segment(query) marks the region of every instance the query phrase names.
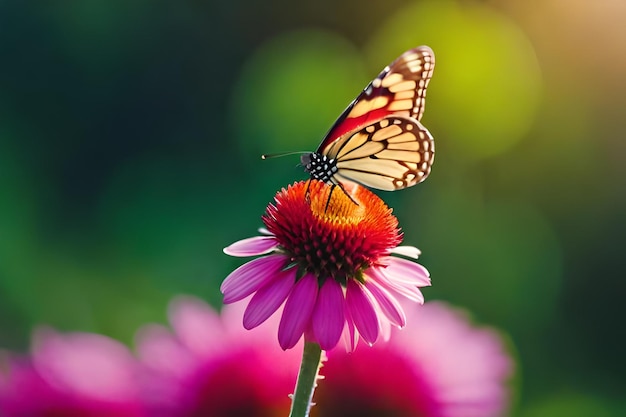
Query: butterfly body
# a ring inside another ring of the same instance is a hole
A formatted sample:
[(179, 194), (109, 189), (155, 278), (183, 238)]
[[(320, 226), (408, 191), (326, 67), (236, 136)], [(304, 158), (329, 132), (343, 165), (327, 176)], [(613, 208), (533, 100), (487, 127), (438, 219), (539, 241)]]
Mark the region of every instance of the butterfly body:
[(329, 183), (338, 170), (336, 160), (325, 155), (313, 152), (302, 155), (301, 159), (301, 163), (304, 167), (305, 171), (309, 173), (313, 179)]
[(434, 157), (434, 142), (430, 133), (420, 122), (424, 109), (426, 88), (434, 70), (434, 54), (428, 46), (422, 46), (407, 51), (388, 66), (375, 78), (347, 108), (333, 125), (316, 151), (303, 155), (301, 159), (302, 165), (312, 178), (343, 188), (342, 183), (351, 181), (373, 188), (392, 191), (412, 186), (424, 180), (430, 172)]

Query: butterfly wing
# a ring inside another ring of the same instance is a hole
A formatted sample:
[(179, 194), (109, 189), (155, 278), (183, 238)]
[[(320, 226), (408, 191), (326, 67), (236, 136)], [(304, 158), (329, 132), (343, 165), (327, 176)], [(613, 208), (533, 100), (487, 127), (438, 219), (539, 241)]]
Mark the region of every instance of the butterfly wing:
[(404, 53), (383, 70), (361, 93), (346, 109), (331, 128), (318, 148), (317, 153), (324, 154), (331, 154), (331, 148), (336, 141), (349, 132), (355, 132), (363, 127), (379, 121), (388, 116), (399, 116), (410, 117), (419, 121), (423, 113), (427, 86), (432, 76), (435, 63), (434, 52), (427, 46), (420, 46)]
[(356, 182), (369, 187), (391, 191), (412, 186), (423, 181), (430, 172), (434, 157), (434, 141), (429, 131), (414, 118), (401, 116), (388, 116), (353, 133), (347, 133), (334, 142), (331, 157), (336, 159), (337, 172), (333, 176), (335, 180), (340, 182), (349, 181)]

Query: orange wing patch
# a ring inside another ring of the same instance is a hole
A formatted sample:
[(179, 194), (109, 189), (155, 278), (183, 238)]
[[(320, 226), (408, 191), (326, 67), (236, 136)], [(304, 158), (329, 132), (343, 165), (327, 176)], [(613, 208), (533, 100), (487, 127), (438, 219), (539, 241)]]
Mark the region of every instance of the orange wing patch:
[(356, 119), (379, 110), (385, 112), (377, 117), (379, 118), (389, 114), (413, 117), (419, 121), (423, 113), (427, 85), (432, 76), (434, 68), (434, 53), (427, 45), (408, 51), (387, 67), (373, 80), (354, 103), (345, 116), (346, 119)]
[(390, 98), (386, 96), (379, 96), (372, 99), (359, 101), (354, 106), (351, 110), (347, 117), (350, 118), (357, 118), (362, 116), (370, 112), (370, 111), (384, 108), (388, 105)]

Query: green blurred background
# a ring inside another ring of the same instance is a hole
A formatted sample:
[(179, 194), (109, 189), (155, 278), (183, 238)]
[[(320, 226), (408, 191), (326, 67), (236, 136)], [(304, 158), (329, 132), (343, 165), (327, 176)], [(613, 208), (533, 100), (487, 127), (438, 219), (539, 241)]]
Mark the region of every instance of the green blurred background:
[(433, 48), (438, 59), (422, 121), (436, 137), (437, 157), (430, 179), (413, 189), (379, 194), (393, 207), (405, 231), (405, 242), (423, 249), (422, 263), (432, 272), (433, 287), (425, 290), (426, 299), (443, 299), (470, 310), (478, 322), (496, 325), (509, 335), (519, 360), (513, 416), (626, 416), (625, 314), (622, 309), (626, 288), (623, 250), (626, 233), (626, 2), (615, 0), (371, 1), (232, 1), (85, 0), (70, 2), (0, 1), (0, 348), (27, 350), (32, 326), (43, 323), (65, 330), (99, 331), (131, 344), (134, 331), (146, 321), (165, 321), (165, 307), (172, 294), (192, 293), (220, 306), (219, 282), (242, 261), (225, 256), (220, 249), (236, 240), (256, 234), (264, 208), (279, 188), (304, 177), (296, 156), (262, 162), (260, 153), (314, 149), (339, 113), (382, 68), (406, 49), (426, 43)]

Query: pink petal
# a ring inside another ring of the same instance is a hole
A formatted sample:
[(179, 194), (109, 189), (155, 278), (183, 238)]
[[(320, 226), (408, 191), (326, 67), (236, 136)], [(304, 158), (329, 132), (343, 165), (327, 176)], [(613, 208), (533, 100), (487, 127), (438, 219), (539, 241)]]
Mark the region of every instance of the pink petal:
[(360, 283), (353, 279), (348, 280), (346, 295), (346, 304), (355, 325), (365, 342), (371, 345), (375, 342), (379, 334), (380, 326), (376, 312), (375, 301), (372, 295)]
[(262, 255), (270, 252), (278, 246), (278, 243), (273, 236), (257, 236), (238, 241), (223, 249), (224, 253), (228, 255), (241, 257)]
[(136, 373), (138, 364), (127, 348), (120, 343), (105, 336), (87, 333), (78, 333), (60, 334), (49, 328), (39, 328), (34, 335), (34, 362), (38, 372), (49, 382), (71, 392), (84, 396), (113, 401), (127, 401), (137, 396), (137, 386)]
[(399, 282), (401, 283), (415, 285), (419, 287), (430, 286), (431, 284), (428, 271), (420, 264), (405, 259), (392, 257), (387, 257), (381, 260), (383, 263), (387, 263), (387, 267), (382, 270), (384, 274), (393, 281)]
[(195, 297), (189, 296), (176, 296), (170, 303), (168, 307), (168, 312), (169, 320), (173, 328), (180, 343), (199, 357), (209, 357), (213, 355), (220, 349), (224, 349), (224, 329), (219, 316), (216, 312), (203, 301)]
[(341, 336), (345, 322), (344, 294), (340, 284), (332, 278), (328, 278), (320, 288), (316, 303), (312, 317), (312, 325), (315, 338), (323, 350), (328, 350), (335, 347)]
[(406, 322), (406, 317), (404, 311), (395, 297), (384, 288), (380, 284), (374, 280), (371, 279), (366, 282), (366, 287), (373, 295), (382, 311), (391, 323), (401, 328), (405, 326)]
[(387, 320), (380, 320), (381, 331), (380, 332), (380, 340), (383, 342), (387, 342), (390, 340), (391, 334), (391, 323)]
[(421, 255), (421, 251), (417, 248), (412, 246), (398, 246), (392, 249), (391, 248), (390, 253), (404, 256), (416, 259)]
[(283, 350), (289, 349), (296, 345), (307, 327), (316, 301), (318, 290), (318, 285), (316, 277), (308, 272), (294, 285), (285, 305), (279, 326), (278, 333), (279, 344)]
[(372, 267), (367, 270), (368, 275), (371, 279), (375, 280), (383, 287), (396, 292), (413, 301), (423, 304), (424, 298), (421, 292), (417, 287), (394, 281), (386, 276), (384, 273), (385, 269), (383, 268)]
[(424, 304), (425, 299), (421, 291), (417, 288), (397, 284), (399, 285), (392, 286), (394, 290), (405, 297), (419, 304)]
[(347, 352), (354, 352), (357, 345), (359, 336), (358, 332), (355, 328), (353, 321), (348, 311), (346, 309), (346, 324), (342, 333), (341, 338), (345, 347)]
[(254, 328), (267, 320), (283, 303), (289, 294), (295, 283), (296, 268), (291, 268), (287, 270), (278, 272), (277, 276), (269, 283), (257, 291), (250, 301), (245, 311), (243, 318), (243, 324), (245, 328), (249, 330)]
[(173, 378), (181, 378), (187, 372), (191, 371), (196, 364), (192, 353), (187, 350), (175, 337), (168, 329), (163, 326), (154, 324), (148, 324), (139, 329), (135, 337), (135, 342), (136, 350), (142, 363), (148, 368), (156, 371)]
[(270, 255), (265, 257), (259, 258), (242, 265), (226, 277), (220, 288), (221, 291), (224, 295), (224, 303), (231, 303), (243, 299), (259, 289), (275, 276), (285, 265), (287, 261), (286, 257), (282, 255)]
[(259, 233), (261, 233), (263, 235), (270, 236), (274, 236), (268, 229), (264, 227), (261, 227), (257, 229)]

